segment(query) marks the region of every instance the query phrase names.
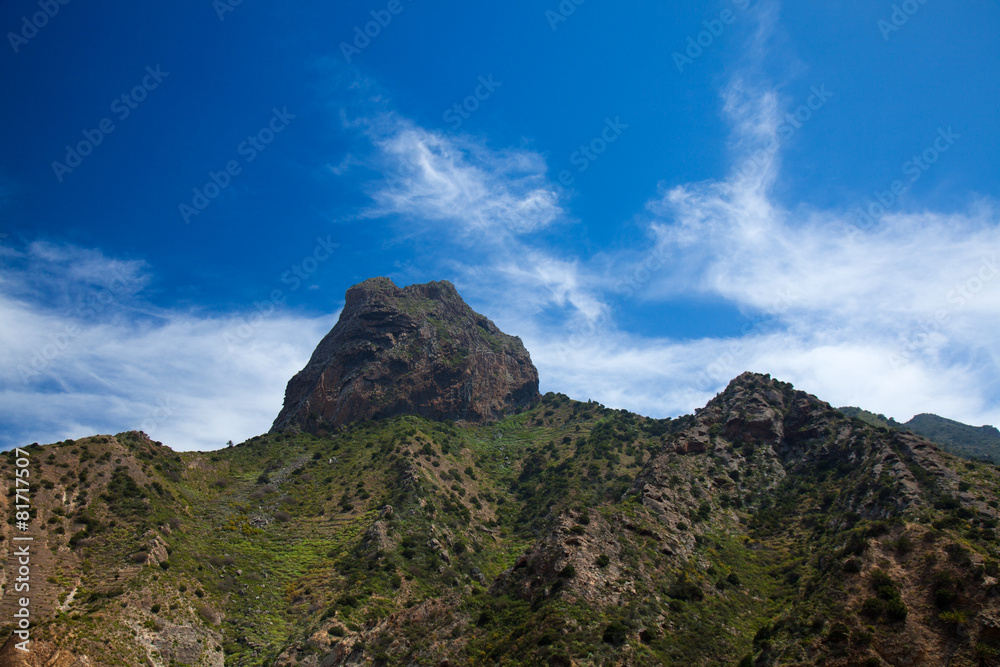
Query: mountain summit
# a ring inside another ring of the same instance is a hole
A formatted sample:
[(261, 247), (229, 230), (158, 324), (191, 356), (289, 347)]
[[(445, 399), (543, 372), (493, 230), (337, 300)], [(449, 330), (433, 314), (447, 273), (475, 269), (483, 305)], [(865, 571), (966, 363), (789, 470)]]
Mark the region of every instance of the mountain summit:
[[(751, 667), (908, 665), (914, 667), (998, 667), (1000, 658), (1000, 465), (954, 457), (918, 434), (846, 415), (822, 400), (768, 375), (745, 372), (691, 416), (655, 419), (554, 393), (537, 396), (538, 376), (522, 343), (472, 311), (446, 281), (400, 288), (384, 277), (350, 288), (340, 320), (290, 385), (273, 432), (215, 452), (177, 452), (137, 431), (25, 447), (0, 457), (5, 469), (29, 471), (30, 489), (0, 496), (0, 559), (0, 665), (15, 667), (105, 667), (128, 665), (211, 667), (378, 667), (384, 665), (482, 665), (572, 667), (732, 666)], [(30, 603), (30, 652), (21, 651), (21, 611)]]
[(538, 400), (538, 373), (520, 339), (503, 333), (491, 320), (475, 312), (464, 302), (453, 285), (445, 280), (399, 288), (388, 277), (372, 278), (350, 288), (338, 323), (320, 343), (305, 368), (288, 382), (283, 409), (273, 424), (272, 433), (297, 428), (314, 434), (355, 421), (409, 414), (437, 420), (490, 421), (530, 407)]

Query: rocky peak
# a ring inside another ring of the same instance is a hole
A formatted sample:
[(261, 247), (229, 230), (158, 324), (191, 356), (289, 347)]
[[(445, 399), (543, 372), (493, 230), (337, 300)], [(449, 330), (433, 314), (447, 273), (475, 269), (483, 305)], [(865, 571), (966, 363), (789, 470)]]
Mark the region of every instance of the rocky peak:
[(728, 439), (751, 438), (774, 445), (812, 435), (809, 431), (826, 425), (830, 418), (840, 416), (829, 404), (803, 391), (795, 390), (791, 384), (774, 379), (770, 375), (746, 372), (731, 381), (724, 391), (719, 394), (697, 413), (699, 423), (707, 425), (717, 424), (721, 429), (721, 434)]
[(387, 277), (372, 278), (348, 289), (339, 322), (318, 345), (307, 366), (288, 382), (283, 408), (271, 431), (293, 428), (316, 432), (359, 420), (411, 414), (432, 418), (483, 422), (528, 408), (538, 400), (538, 373), (520, 339), (503, 333), (493, 322), (469, 308), (449, 281), (439, 281), (399, 288)]

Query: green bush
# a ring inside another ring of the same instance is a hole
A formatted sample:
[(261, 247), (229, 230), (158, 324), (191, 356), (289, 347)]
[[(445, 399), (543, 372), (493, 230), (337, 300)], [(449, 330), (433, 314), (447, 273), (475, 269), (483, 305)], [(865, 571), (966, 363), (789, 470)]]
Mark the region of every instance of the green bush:
[(602, 636), (603, 641), (614, 646), (620, 646), (626, 643), (627, 635), (627, 628), (620, 622), (616, 621), (609, 624), (605, 629)]
[(900, 597), (898, 597), (891, 600), (886, 601), (885, 616), (891, 621), (900, 622), (905, 620), (908, 614), (907, 607)]
[(841, 643), (847, 640), (849, 636), (849, 629), (847, 625), (843, 623), (835, 623), (831, 628), (827, 635), (827, 641), (835, 643)]
[(880, 618), (884, 611), (885, 607), (885, 601), (878, 598), (871, 597), (866, 599), (863, 603), (861, 609), (861, 614), (873, 620)]
[(667, 590), (667, 596), (673, 599), (684, 601), (700, 601), (704, 599), (704, 593), (697, 584), (686, 579), (675, 581)]

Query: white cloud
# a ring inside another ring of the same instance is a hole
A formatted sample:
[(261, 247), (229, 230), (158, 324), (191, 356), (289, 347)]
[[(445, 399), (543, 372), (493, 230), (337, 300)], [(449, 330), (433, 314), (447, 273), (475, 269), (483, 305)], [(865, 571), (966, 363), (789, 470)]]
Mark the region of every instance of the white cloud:
[[(100, 252), (72, 247), (35, 244), (22, 253), (21, 267), (3, 266), (0, 273), (4, 291), (0, 296), (0, 393), (0, 448), (139, 428), (176, 449), (211, 449), (267, 431), (281, 406), (285, 384), (304, 365), (315, 346), (336, 320), (336, 315), (312, 319), (278, 311), (251, 319), (237, 315), (209, 316), (195, 312), (159, 310), (142, 301), (140, 293), (126, 288), (116, 289), (116, 276), (129, 275), (128, 285), (146, 285), (150, 278), (143, 265), (104, 257)], [(75, 285), (72, 295), (63, 294), (54, 309), (9, 294), (37, 294), (39, 274), (54, 284)]]
[(571, 319), (591, 321), (606, 310), (593, 276), (581, 266), (578, 258), (560, 256), (558, 249), (533, 241), (533, 233), (559, 225), (572, 226), (560, 202), (557, 188), (547, 180), (547, 166), (541, 154), (522, 149), (493, 150), (480, 140), (463, 135), (451, 136), (422, 128), (392, 112), (381, 111), (344, 123), (346, 127), (361, 130), (376, 151), (370, 162), (385, 178), (369, 185), (373, 206), (361, 214), (364, 218), (397, 218), (399, 235), (408, 238), (422, 235), (435, 241), (437, 267), (421, 267), (425, 270), (439, 270), (442, 262), (464, 292), (488, 302), (512, 319), (530, 318), (551, 309)]
[[(372, 155), (356, 151), (329, 170), (334, 178), (358, 167), (376, 168), (385, 178), (369, 185), (373, 204), (361, 218), (394, 218), (398, 235), (432, 239), (436, 254), (416, 260), (408, 278), (453, 277), (464, 297), (507, 331), (521, 336), (539, 367), (543, 388), (659, 417), (691, 412), (743, 370), (768, 372), (837, 405), (854, 404), (905, 420), (917, 412), (932, 412), (971, 423), (1000, 423), (1000, 280), (998, 215), (992, 201), (979, 201), (961, 213), (890, 212), (869, 232), (855, 229), (851, 210), (785, 209), (771, 194), (781, 177), (781, 148), (790, 128), (782, 123), (789, 103), (751, 71), (743, 71), (723, 93), (723, 107), (732, 122), (732, 170), (718, 180), (664, 187), (644, 211), (652, 249), (609, 251), (589, 257), (573, 256), (538, 232), (573, 231), (541, 155), (522, 148), (494, 150), (478, 139), (427, 130), (385, 109), (344, 123), (365, 137)], [(36, 242), (19, 251), (0, 247), (0, 447), (144, 427), (156, 438), (178, 449), (209, 449), (266, 431), (280, 408), (284, 388), (337, 317), (309, 318), (278, 310), (256, 320), (244, 341), (239, 332), (248, 324), (239, 314), (216, 315), (154, 307), (143, 297), (154, 281), (146, 263), (65, 245)], [(667, 317), (677, 299), (732, 304), (747, 315), (743, 335), (683, 340), (637, 334), (621, 329), (618, 317), (636, 305), (661, 305)], [(765, 50), (767, 32), (762, 28), (750, 48), (758, 55)]]
[(365, 124), (373, 144), (377, 147), (387, 179), (371, 192), (376, 205), (367, 215), (375, 217), (398, 215), (410, 220), (447, 223), (459, 238), (481, 241), (483, 237), (502, 238), (533, 231), (546, 227), (562, 215), (555, 190), (545, 181), (545, 162), (538, 154), (521, 150), (494, 151), (480, 143), (464, 137), (450, 137), (418, 127), (394, 114), (384, 114)]
[[(456, 276), (462, 293), (506, 329), (524, 337), (548, 388), (651, 414), (668, 415), (691, 411), (743, 370), (770, 372), (838, 404), (855, 403), (906, 420), (916, 412), (933, 411), (972, 422), (1000, 421), (996, 332), (1000, 310), (1000, 274), (966, 298), (954, 288), (990, 271), (1000, 240), (996, 213), (989, 202), (980, 202), (963, 214), (891, 213), (868, 233), (854, 228), (851, 211), (782, 208), (771, 192), (781, 177), (782, 144), (797, 132), (809, 132), (808, 122), (789, 122), (789, 103), (752, 71), (765, 49), (774, 12), (765, 11), (749, 49), (758, 54), (722, 93), (723, 107), (731, 122), (732, 171), (724, 179), (668, 187), (648, 204), (647, 216), (653, 250), (607, 252), (590, 258), (574, 257), (529, 233), (566, 219), (539, 156), (526, 151), (498, 152), (473, 139), (427, 131), (389, 112), (361, 123), (377, 151), (377, 163), (388, 179), (372, 185), (372, 217), (397, 216), (416, 222), (419, 232), (446, 241), (455, 234), (457, 248), (445, 248), (422, 271), (445, 270)], [(638, 302), (669, 304), (678, 298), (730, 303), (747, 314), (743, 336), (689, 341), (646, 337), (619, 330), (618, 316)], [(515, 214), (538, 192), (550, 205), (530, 207), (527, 220)], [(945, 324), (933, 323), (943, 313)]]
[[(706, 373), (719, 383), (746, 368), (769, 372), (805, 386), (831, 402), (859, 404), (906, 420), (916, 412), (931, 411), (975, 423), (1000, 420), (997, 328), (1000, 323), (1000, 227), (997, 212), (989, 202), (978, 202), (964, 212), (945, 214), (931, 211), (889, 213), (869, 232), (855, 227), (853, 211), (782, 208), (771, 196), (771, 187), (780, 178), (779, 159), (759, 161), (760, 170), (751, 178), (736, 170), (725, 180), (672, 187), (649, 205), (659, 251), (668, 260), (649, 284), (647, 298), (668, 299), (691, 294), (724, 299), (750, 314), (765, 314), (777, 331), (752, 331), (735, 345), (739, 353), (722, 354), (729, 362), (712, 366)], [(783, 111), (765, 91), (758, 104), (741, 101), (747, 90), (739, 81), (724, 94), (736, 138), (734, 143), (754, 152), (779, 126)]]

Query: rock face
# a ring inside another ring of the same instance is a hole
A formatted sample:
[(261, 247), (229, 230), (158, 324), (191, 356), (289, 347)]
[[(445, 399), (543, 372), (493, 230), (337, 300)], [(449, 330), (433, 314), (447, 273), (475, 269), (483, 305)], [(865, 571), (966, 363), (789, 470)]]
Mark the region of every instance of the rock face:
[(503, 333), (487, 318), (476, 313), (463, 301), (451, 283), (443, 281), (398, 288), (389, 278), (374, 278), (348, 289), (341, 319), (319, 345), (306, 367), (288, 382), (283, 408), (272, 426), (272, 432), (296, 428), (315, 433), (359, 420), (410, 414), (441, 420), (489, 421), (531, 407), (538, 399), (538, 373), (520, 339)]

